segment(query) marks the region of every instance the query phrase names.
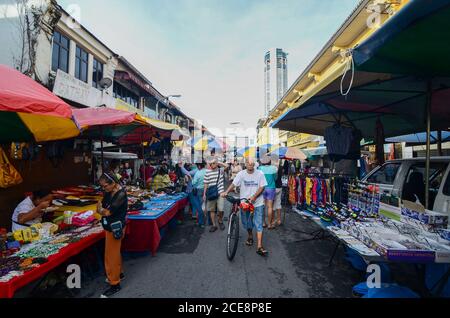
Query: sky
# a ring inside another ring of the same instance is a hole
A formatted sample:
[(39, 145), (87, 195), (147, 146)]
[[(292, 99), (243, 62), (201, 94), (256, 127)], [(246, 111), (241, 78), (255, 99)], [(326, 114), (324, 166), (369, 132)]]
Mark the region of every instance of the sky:
[(264, 55), (270, 48), (283, 48), (288, 54), (288, 78), (290, 87), (293, 83), (350, 14), (361, 0), (126, 0), (58, 0), (61, 5), (70, 12), (78, 5), (80, 22), (116, 53), (123, 56), (140, 70), (163, 95), (182, 94), (181, 98), (173, 100), (187, 115), (200, 121), (211, 130), (219, 129), (225, 133), (231, 122), (241, 122), (244, 128), (256, 127), (257, 122), (264, 114)]

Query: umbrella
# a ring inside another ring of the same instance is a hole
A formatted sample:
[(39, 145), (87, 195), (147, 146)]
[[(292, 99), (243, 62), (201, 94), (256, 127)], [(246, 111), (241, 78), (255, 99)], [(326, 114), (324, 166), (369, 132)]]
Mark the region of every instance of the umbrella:
[(450, 54), (450, 44), (448, 40), (450, 36), (450, 0), (433, 1), (421, 0), (412, 0), (395, 16), (369, 38), (353, 51), (353, 57), (358, 69), (371, 72), (382, 72), (392, 74), (400, 74), (418, 77), (426, 87), (426, 91), (422, 99), (421, 107), (414, 110), (425, 114), (426, 138), (427, 149), (426, 153), (425, 190), (425, 206), (428, 207), (429, 199), (429, 186), (431, 147), (431, 127), (442, 130), (447, 129), (450, 118), (450, 111), (447, 103), (450, 96), (450, 62), (447, 58)]
[(293, 147), (282, 147), (278, 149), (271, 152), (270, 155), (279, 157), (280, 159), (297, 160), (303, 160), (303, 161), (307, 159), (307, 155), (301, 150), (297, 148)]
[(242, 148), (237, 151), (237, 155), (238, 157), (251, 158), (259, 158), (266, 154), (269, 154), (273, 147), (274, 148), (276, 147), (270, 144), (264, 144), (266, 145), (256, 146), (249, 146)]
[(325, 156), (329, 153), (327, 153), (327, 148), (324, 146), (321, 147), (305, 149), (301, 150), (308, 156), (306, 157), (311, 158), (315, 156)]
[[(423, 133), (412, 134), (399, 136), (386, 139), (386, 142), (391, 143), (401, 143), (418, 144), (422, 144), (426, 143), (427, 137), (427, 133), (425, 132), (421, 132)], [(435, 142), (434, 143), (438, 142), (438, 133), (439, 132), (435, 131), (430, 133), (431, 141), (431, 142)], [(446, 142), (450, 141), (450, 132), (442, 132), (442, 142)]]
[(188, 143), (189, 145), (195, 149), (193, 150), (200, 151), (205, 151), (209, 150), (220, 151), (225, 151), (228, 147), (226, 144), (219, 140), (211, 136), (204, 136), (200, 137), (192, 138)]
[(72, 119), (72, 109), (68, 104), (41, 85), (30, 78), (15, 70), (4, 65), (0, 65), (0, 143), (6, 143), (16, 141), (34, 141), (41, 142), (71, 138), (76, 136), (80, 133), (75, 122)]
[[(435, 129), (446, 130), (450, 121), (450, 109), (447, 104), (450, 97), (450, 63), (448, 59), (450, 52), (450, 44), (447, 40), (450, 36), (450, 0), (437, 1), (413, 0), (400, 11), (371, 36), (352, 51), (355, 66), (354, 85), (347, 96), (342, 96), (340, 90), (341, 80), (338, 75), (326, 81), (327, 85), (317, 95), (303, 103), (300, 107), (286, 114), (272, 125), (281, 129), (323, 135), (325, 129), (335, 123), (359, 129), (365, 138), (373, 138), (377, 120), (383, 124), (385, 138), (431, 130), (431, 122)], [(429, 162), (430, 148), (428, 144), (427, 149), (427, 160), (426, 179), (429, 175)]]

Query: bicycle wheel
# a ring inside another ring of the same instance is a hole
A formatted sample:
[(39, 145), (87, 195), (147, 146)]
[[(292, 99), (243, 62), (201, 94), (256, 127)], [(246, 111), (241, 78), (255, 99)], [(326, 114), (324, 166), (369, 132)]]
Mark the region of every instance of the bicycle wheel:
[(236, 253), (239, 239), (239, 218), (237, 213), (233, 213), (230, 215), (228, 227), (227, 244), (227, 258), (231, 261), (234, 257)]

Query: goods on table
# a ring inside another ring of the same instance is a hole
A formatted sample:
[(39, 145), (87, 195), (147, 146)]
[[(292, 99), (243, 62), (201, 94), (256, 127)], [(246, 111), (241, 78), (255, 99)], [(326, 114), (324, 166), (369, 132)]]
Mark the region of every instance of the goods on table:
[[(39, 231), (39, 240), (35, 240), (30, 243), (21, 245), (19, 242), (7, 242), (16, 247), (14, 254), (6, 257), (0, 257), (0, 282), (7, 282), (15, 277), (23, 275), (27, 271), (47, 262), (48, 257), (57, 254), (63, 248), (72, 243), (77, 242), (83, 238), (103, 231), (102, 227), (97, 223), (73, 229), (69, 228), (59, 232), (58, 234), (54, 234), (58, 227), (57, 225), (50, 223), (44, 223), (33, 226)], [(14, 236), (11, 235), (10, 239), (13, 240)]]

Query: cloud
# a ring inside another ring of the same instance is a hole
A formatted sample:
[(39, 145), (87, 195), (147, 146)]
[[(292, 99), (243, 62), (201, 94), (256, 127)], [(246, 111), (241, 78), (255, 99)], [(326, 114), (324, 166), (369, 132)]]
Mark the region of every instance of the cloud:
[[(203, 121), (207, 127), (224, 129), (233, 121), (241, 121), (248, 127), (255, 127), (264, 110), (264, 53), (272, 47), (281, 47), (289, 53), (289, 82), (293, 83), (300, 74), (357, 4), (358, 0), (318, 1), (314, 0), (254, 1), (175, 0), (167, 1), (109, 1), (103, 0), (95, 1), (79, 0), (82, 10), (82, 23), (102, 39), (117, 53), (124, 56), (146, 75), (163, 94), (183, 94), (182, 99), (173, 101), (187, 114)], [(99, 9), (108, 14), (98, 16)], [(60, 1), (64, 5), (74, 1)]]

